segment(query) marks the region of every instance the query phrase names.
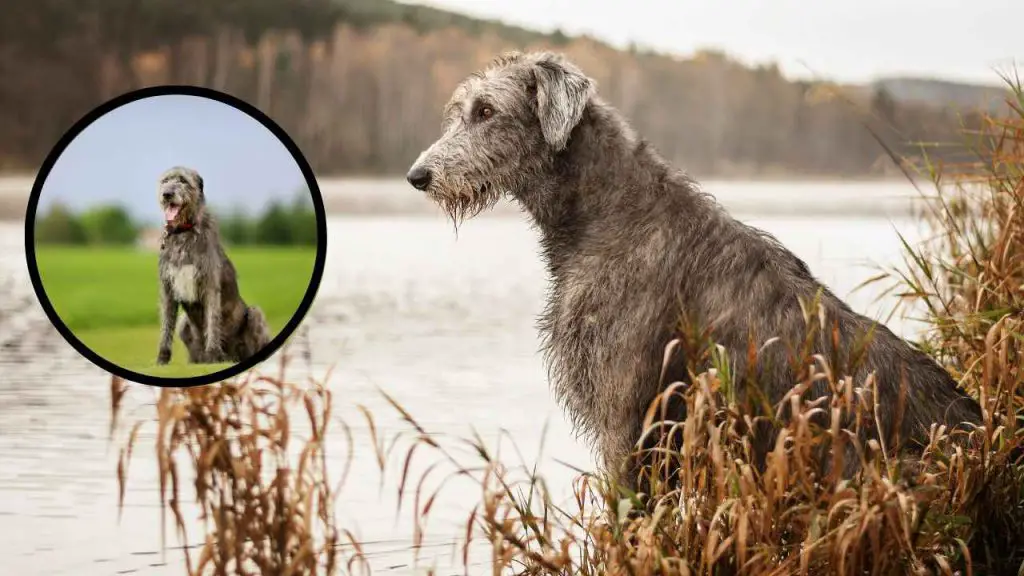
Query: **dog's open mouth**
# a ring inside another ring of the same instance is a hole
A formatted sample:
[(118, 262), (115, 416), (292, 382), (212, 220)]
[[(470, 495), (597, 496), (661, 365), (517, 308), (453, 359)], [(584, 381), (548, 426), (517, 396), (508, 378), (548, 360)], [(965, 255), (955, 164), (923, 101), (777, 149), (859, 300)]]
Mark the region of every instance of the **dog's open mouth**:
[(165, 219), (167, 223), (173, 223), (177, 218), (179, 214), (180, 210), (180, 206), (172, 204), (167, 204), (164, 208)]

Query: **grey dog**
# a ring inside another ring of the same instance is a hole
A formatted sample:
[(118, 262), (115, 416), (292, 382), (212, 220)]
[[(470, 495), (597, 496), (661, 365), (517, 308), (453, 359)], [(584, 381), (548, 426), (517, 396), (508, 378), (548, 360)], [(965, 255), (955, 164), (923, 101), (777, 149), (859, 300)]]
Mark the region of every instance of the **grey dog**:
[(206, 206), (203, 178), (192, 168), (176, 166), (160, 175), (158, 186), (158, 200), (166, 218), (159, 256), (159, 269), (162, 328), (157, 358), (158, 365), (170, 362), (173, 337), (179, 306), (184, 312), (178, 325), (179, 337), (187, 349), (190, 363), (240, 362), (254, 355), (269, 343), (270, 335), (264, 314), (259, 307), (246, 305), (239, 292), (236, 270), (223, 249), (215, 219)]
[[(593, 442), (609, 472), (621, 471), (638, 445), (647, 408), (669, 382), (686, 380), (685, 363), (674, 359), (667, 374), (661, 375), (664, 353), (683, 315), (710, 329), (712, 339), (728, 351), (737, 384), (743, 382), (748, 369), (774, 404), (798, 383), (784, 343), (799, 341), (807, 332), (800, 299), (811, 301), (820, 291), (822, 308), (838, 328), (838, 347), (826, 333), (816, 340), (814, 352), (845, 357), (857, 338), (875, 329), (868, 350), (854, 376), (859, 384), (872, 372), (878, 383), (879, 425), (917, 449), (926, 442), (932, 422), (961, 430), (981, 421), (980, 408), (935, 361), (872, 320), (855, 312), (811, 275), (807, 265), (768, 234), (735, 220), (686, 174), (669, 166), (596, 91), (596, 83), (560, 54), (510, 52), (459, 83), (443, 112), (442, 135), (413, 163), (406, 180), (437, 202), (457, 222), (485, 210), (506, 194), (526, 209), (540, 233), (542, 250), (552, 284), (540, 324), (552, 388), (579, 432)], [(754, 366), (746, 366), (750, 335), (783, 341), (763, 347)], [(763, 453), (774, 439), (773, 432), (756, 437), (753, 445)], [(829, 396), (830, 389), (823, 383), (811, 386), (810, 398)], [(902, 414), (895, 414), (903, 381), (909, 396)], [(846, 474), (860, 466), (847, 458)]]

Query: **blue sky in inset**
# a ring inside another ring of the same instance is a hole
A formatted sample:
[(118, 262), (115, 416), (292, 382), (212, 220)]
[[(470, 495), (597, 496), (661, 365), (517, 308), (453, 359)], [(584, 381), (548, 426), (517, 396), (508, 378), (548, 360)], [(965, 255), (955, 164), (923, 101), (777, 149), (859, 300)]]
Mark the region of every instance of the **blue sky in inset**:
[(138, 100), (107, 113), (86, 127), (60, 155), (47, 177), (41, 192), (38, 213), (43, 214), (57, 200), (77, 210), (98, 204), (121, 203), (138, 220), (154, 224), (161, 222), (162, 216), (156, 201), (157, 178), (165, 170), (177, 164), (194, 168), (202, 175), (207, 201), (211, 206), (228, 210), (241, 207), (251, 212), (258, 211), (273, 199), (290, 200), (306, 186), (301, 169), (288, 150), (272, 132), (246, 113), (215, 100), (189, 95), (165, 95)]

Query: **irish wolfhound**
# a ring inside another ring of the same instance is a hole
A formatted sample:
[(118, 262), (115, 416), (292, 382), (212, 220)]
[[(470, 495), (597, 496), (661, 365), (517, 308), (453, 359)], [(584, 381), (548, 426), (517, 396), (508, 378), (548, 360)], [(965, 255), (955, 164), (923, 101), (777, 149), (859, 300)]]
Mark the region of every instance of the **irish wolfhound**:
[(179, 336), (188, 351), (190, 363), (240, 362), (252, 356), (269, 343), (271, 334), (260, 307), (247, 305), (240, 296), (235, 268), (224, 252), (215, 220), (207, 209), (202, 178), (195, 170), (183, 167), (173, 167), (160, 176), (158, 187), (158, 199), (166, 220), (159, 255), (159, 269), (162, 329), (157, 358), (158, 365), (170, 362), (173, 335), (179, 306), (185, 311), (178, 323)]
[[(504, 194), (514, 199), (530, 214), (541, 235), (541, 246), (553, 286), (540, 324), (552, 387), (579, 432), (594, 442), (606, 468), (614, 474), (636, 447), (647, 407), (667, 383), (687, 379), (683, 362), (676, 361), (664, 380), (660, 375), (664, 351), (682, 314), (711, 329), (712, 338), (729, 352), (737, 384), (744, 381), (750, 335), (793, 341), (802, 337), (806, 330), (800, 299), (811, 300), (820, 289), (827, 317), (838, 325), (841, 357), (876, 323), (854, 311), (816, 280), (804, 263), (768, 234), (736, 221), (684, 173), (671, 168), (596, 92), (595, 83), (564, 57), (552, 53), (506, 54), (461, 82), (445, 107), (440, 138), (418, 156), (406, 179), (437, 202), (456, 222), (490, 207)], [(963, 422), (980, 423), (980, 408), (935, 361), (879, 325), (860, 369), (853, 375), (859, 384), (872, 371), (878, 381), (881, 425), (901, 438), (923, 443), (933, 422), (952, 428)], [(752, 372), (774, 404), (797, 383), (784, 343), (766, 346)], [(901, 418), (895, 414), (901, 379), (905, 375), (909, 399)], [(815, 350), (832, 359), (833, 345), (830, 333), (818, 339)], [(754, 440), (763, 452), (773, 441), (770, 433)], [(808, 392), (813, 398), (830, 394), (822, 383)], [(849, 458), (845, 473), (852, 473), (859, 465)]]

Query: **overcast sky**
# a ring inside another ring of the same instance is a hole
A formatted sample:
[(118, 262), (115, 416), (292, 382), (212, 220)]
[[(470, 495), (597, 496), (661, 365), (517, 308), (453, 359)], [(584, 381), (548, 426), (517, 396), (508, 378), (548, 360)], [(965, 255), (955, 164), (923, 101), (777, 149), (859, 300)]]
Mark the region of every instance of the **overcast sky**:
[(630, 41), (683, 56), (703, 47), (717, 47), (747, 62), (777, 61), (784, 72), (791, 77), (817, 75), (850, 82), (865, 82), (884, 75), (928, 76), (993, 84), (1002, 83), (995, 71), (1006, 71), (1011, 63), (1024, 64), (1024, 34), (1019, 30), (1024, 19), (1024, 0), (427, 0), (422, 3), (546, 31), (558, 28), (569, 34), (588, 33), (622, 47)]
[(73, 140), (60, 156), (46, 180), (40, 196), (40, 214), (57, 199), (77, 209), (101, 202), (123, 203), (137, 218), (154, 223), (160, 222), (162, 217), (156, 199), (157, 179), (164, 170), (176, 165), (192, 166), (203, 178), (207, 199), (212, 205), (230, 207), (239, 205), (258, 209), (274, 198), (289, 200), (306, 185), (301, 170), (284, 145), (264, 126), (243, 112), (214, 100), (193, 96), (172, 95), (153, 97), (133, 102), (108, 113), (91, 124)]

